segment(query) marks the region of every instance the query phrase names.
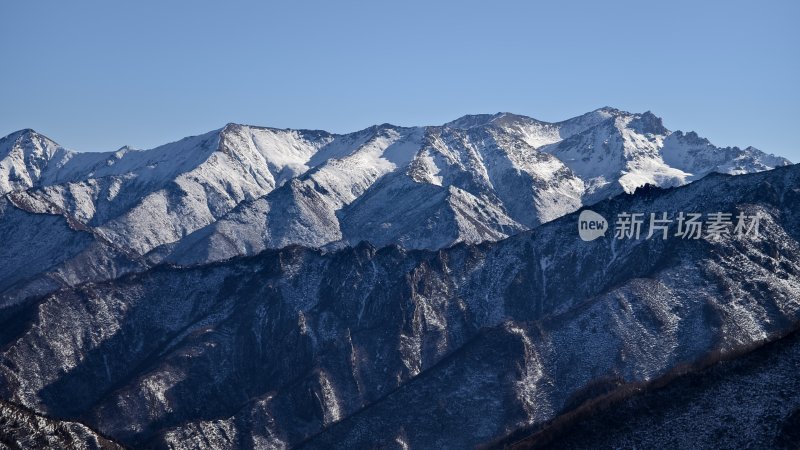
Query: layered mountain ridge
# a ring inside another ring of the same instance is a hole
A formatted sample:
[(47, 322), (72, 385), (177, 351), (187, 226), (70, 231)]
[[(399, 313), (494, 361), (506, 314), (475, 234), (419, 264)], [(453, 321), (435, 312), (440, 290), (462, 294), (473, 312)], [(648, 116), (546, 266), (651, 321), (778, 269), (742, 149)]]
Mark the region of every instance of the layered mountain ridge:
[[(752, 148), (718, 148), (693, 133), (669, 132), (652, 113), (633, 114), (611, 108), (602, 108), (566, 121), (551, 123), (508, 113), (466, 116), (438, 127), (399, 127), (386, 124), (343, 135), (321, 131), (277, 129), (230, 124), (221, 129), (145, 151), (127, 148), (105, 153), (74, 153), (30, 129), (0, 139), (0, 212), (0, 238), (20, 244), (2, 255), (7, 262), (1, 289), (7, 299), (25, 297), (82, 281), (106, 279), (164, 262), (194, 265), (291, 245), (334, 248), (366, 241), (378, 246), (397, 244), (407, 248), (438, 249), (462, 242), (495, 241), (535, 227), (589, 204), (648, 183), (660, 186), (681, 185), (712, 172), (751, 173), (790, 163)], [(23, 260), (38, 260), (21, 272), (11, 270)], [(25, 254), (26, 246), (40, 255)]]
[[(408, 250), (396, 245), (378, 248), (366, 243), (330, 252), (296, 246), (265, 250), (257, 255), (190, 267), (163, 265), (103, 283), (89, 283), (61, 290), (31, 303), (0, 310), (0, 397), (43, 415), (84, 422), (115, 441), (139, 448), (362, 448), (466, 448), (502, 442), (517, 432), (532, 434), (545, 430), (555, 419), (581, 409), (603, 395), (628, 395), (658, 379), (756, 349), (796, 330), (800, 321), (800, 166), (791, 166), (742, 176), (712, 175), (683, 187), (641, 190), (594, 204), (591, 209), (609, 219), (622, 212), (726, 211), (761, 216), (759, 235), (693, 239), (600, 239), (586, 243), (577, 236), (577, 212), (497, 242), (463, 243), (441, 250)], [(792, 403), (782, 414), (800, 407)]]
[[(757, 424), (758, 432), (725, 435), (730, 446), (789, 441), (800, 410), (800, 397), (784, 391), (796, 385), (793, 359), (770, 366), (766, 388), (747, 389), (760, 375), (713, 368), (718, 361), (764, 350), (761, 346), (798, 332), (800, 312), (800, 167), (752, 148), (718, 148), (692, 132), (669, 132), (656, 115), (605, 108), (552, 124), (510, 113), (466, 116), (440, 126), (405, 127), (383, 124), (348, 134), (268, 128), (234, 124), (149, 150), (122, 149), (104, 153), (73, 153), (30, 129), (0, 139), (0, 388), (0, 446), (179, 448), (472, 448), (478, 446), (561, 444), (579, 448), (596, 438), (562, 433), (607, 399), (619, 400), (626, 414), (637, 415), (636, 393), (711, 365), (726, 394), (708, 416), (727, 423)], [(577, 235), (578, 212), (587, 206), (610, 221), (620, 213), (726, 212), (760, 217), (759, 234), (680, 239), (673, 221), (668, 238), (615, 239), (611, 233), (587, 243)], [(634, 442), (648, 422), (667, 430), (679, 423), (652, 419), (602, 437), (610, 445)], [(759, 392), (740, 407), (766, 405), (747, 420), (729, 420), (721, 402)], [(697, 437), (713, 443), (712, 431), (691, 427), (673, 441), (680, 447)], [(669, 390), (713, 400), (712, 389), (676, 384)], [(667, 410), (684, 425), (694, 418)], [(796, 359), (796, 337), (784, 353)], [(599, 414), (585, 420), (603, 422), (610, 414)]]

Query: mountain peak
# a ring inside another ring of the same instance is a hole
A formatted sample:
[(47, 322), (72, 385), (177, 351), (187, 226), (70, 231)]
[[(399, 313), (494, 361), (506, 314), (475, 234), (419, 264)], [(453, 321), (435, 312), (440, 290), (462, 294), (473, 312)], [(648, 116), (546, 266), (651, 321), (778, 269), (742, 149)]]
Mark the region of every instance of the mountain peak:
[(16, 131), (0, 139), (0, 155), (5, 155), (15, 147), (20, 147), (26, 154), (30, 152), (36, 153), (48, 158), (52, 157), (56, 150), (63, 148), (46, 136), (30, 128), (20, 130)]
[(632, 120), (628, 125), (630, 128), (642, 134), (665, 135), (670, 132), (664, 127), (662, 119), (648, 110), (643, 113), (634, 115)]
[(26, 128), (11, 133), (9, 136), (19, 136), (31, 134), (39, 134), (34, 129), (30, 128)]
[(4, 137), (0, 137), (0, 142), (13, 141), (18, 141), (24, 139), (32, 139), (37, 137), (46, 139), (49, 141), (53, 141), (35, 130), (30, 128), (26, 128), (24, 129), (18, 130), (11, 133)]
[(605, 106), (598, 108), (591, 112), (598, 113), (604, 113), (612, 115), (630, 115), (630, 113), (610, 106)]
[(468, 129), (487, 125), (495, 119), (500, 117), (505, 113), (496, 113), (494, 114), (468, 114), (451, 121), (444, 124), (445, 127), (460, 129)]
[(47, 171), (52, 159), (68, 159), (71, 153), (50, 139), (32, 129), (28, 128), (10, 134), (0, 139), (0, 190), (0, 194), (20, 189), (26, 189), (34, 186)]

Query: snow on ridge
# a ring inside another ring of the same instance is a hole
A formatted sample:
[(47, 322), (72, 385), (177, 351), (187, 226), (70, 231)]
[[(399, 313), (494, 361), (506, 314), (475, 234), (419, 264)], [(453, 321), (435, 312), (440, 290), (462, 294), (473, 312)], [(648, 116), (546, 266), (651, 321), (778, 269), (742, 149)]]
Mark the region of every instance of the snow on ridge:
[[(22, 130), (0, 139), (0, 193), (24, 190), (30, 201), (61, 209), (82, 223), (95, 228), (109, 240), (141, 254), (183, 241), (198, 243), (204, 255), (214, 244), (245, 253), (289, 243), (324, 245), (333, 240), (375, 239), (385, 244), (382, 234), (410, 247), (430, 247), (460, 240), (495, 240), (554, 219), (585, 205), (648, 184), (673, 186), (688, 183), (712, 172), (748, 173), (788, 164), (787, 160), (751, 148), (719, 148), (694, 133), (670, 132), (652, 112), (633, 113), (605, 107), (556, 123), (510, 113), (467, 115), (440, 126), (405, 127), (383, 124), (346, 134), (234, 124), (147, 150), (134, 150), (127, 146), (110, 153), (74, 153), (31, 130)], [(16, 144), (24, 136), (30, 137), (22, 144)]]

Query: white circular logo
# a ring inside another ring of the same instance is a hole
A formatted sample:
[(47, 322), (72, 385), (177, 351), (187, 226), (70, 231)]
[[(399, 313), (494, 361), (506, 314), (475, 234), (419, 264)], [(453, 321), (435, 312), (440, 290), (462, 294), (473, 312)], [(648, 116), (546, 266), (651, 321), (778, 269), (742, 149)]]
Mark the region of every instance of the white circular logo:
[(608, 223), (602, 215), (590, 210), (585, 210), (580, 213), (578, 223), (578, 230), (580, 238), (584, 241), (591, 241), (605, 235), (608, 228)]

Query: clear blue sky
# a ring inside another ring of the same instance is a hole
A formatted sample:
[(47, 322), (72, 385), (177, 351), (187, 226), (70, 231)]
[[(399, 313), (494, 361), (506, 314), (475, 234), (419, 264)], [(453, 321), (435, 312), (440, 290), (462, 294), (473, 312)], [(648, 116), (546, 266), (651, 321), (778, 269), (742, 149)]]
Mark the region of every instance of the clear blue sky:
[(695, 130), (719, 145), (751, 145), (800, 161), (800, 17), (800, 2), (680, 1), (659, 2), (643, 1), (484, 1), (321, 2), (210, 1), (5, 0), (0, 5), (0, 135), (31, 127), (78, 151), (113, 150), (127, 143), (142, 149), (220, 127), (229, 122), (346, 132), (385, 122), (401, 125), (439, 124), (467, 113), (510, 111), (554, 122), (606, 105), (633, 111), (653, 110), (670, 129)]

